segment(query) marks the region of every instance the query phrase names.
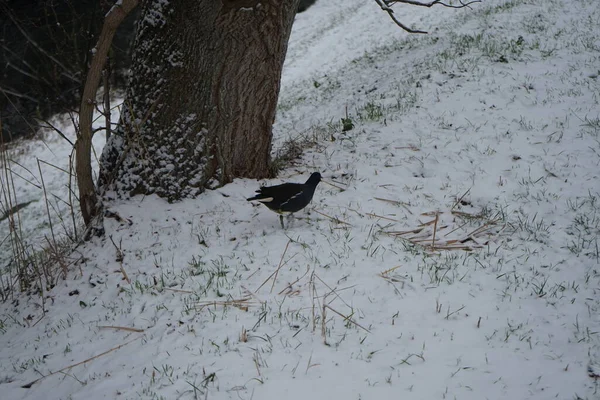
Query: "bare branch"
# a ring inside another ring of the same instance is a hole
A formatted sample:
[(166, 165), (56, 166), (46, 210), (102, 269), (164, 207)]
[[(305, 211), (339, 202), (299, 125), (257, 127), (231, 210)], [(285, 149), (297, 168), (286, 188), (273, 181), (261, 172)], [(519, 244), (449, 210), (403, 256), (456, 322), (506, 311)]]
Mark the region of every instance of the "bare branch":
[(468, 7), (474, 3), (480, 3), (482, 0), (473, 0), (466, 2), (460, 1), (460, 5), (457, 5), (445, 3), (439, 0), (430, 1), (425, 3), (414, 0), (382, 0), (389, 8), (396, 3), (400, 3), (412, 5), (416, 6), (431, 7), (438, 4), (445, 7), (452, 8), (461, 8)]
[(101, 234), (102, 227), (91, 227), (92, 220), (96, 217), (101, 218), (100, 205), (93, 181), (91, 168), (92, 128), (92, 123), (96, 94), (101, 78), (106, 59), (116, 30), (127, 14), (137, 6), (139, 0), (118, 0), (106, 15), (103, 27), (97, 44), (93, 52), (93, 56), (86, 80), (81, 100), (79, 114), (79, 129), (75, 145), (76, 157), (76, 171), (79, 190), (81, 211), (86, 226), (97, 234)]
[[(8, 102), (17, 112), (17, 113), (24, 121), (29, 127), (31, 130), (31, 132), (36, 132), (37, 129), (35, 128), (23, 114), (15, 104), (9, 95), (9, 94), (2, 90), (0, 90)], [(0, 129), (1, 127), (1, 117), (0, 119)]]
[(103, 114), (105, 118), (106, 141), (108, 141), (111, 135), (111, 121), (110, 98), (110, 82), (111, 68), (110, 63), (111, 62), (107, 61), (105, 68), (103, 72), (103, 78), (104, 80), (103, 85), (104, 93), (103, 97), (104, 101), (104, 107)]
[(48, 119), (43, 119), (45, 120), (40, 120), (40, 122), (43, 122), (47, 125), (41, 125), (40, 123), (40, 127), (43, 128), (50, 129), (54, 131), (61, 137), (68, 142), (73, 148), (74, 144), (68, 137), (67, 138), (61, 130), (51, 123)]
[(22, 98), (29, 100), (36, 103), (40, 102), (36, 99), (32, 97), (25, 94), (16, 92), (7, 88), (0, 87), (0, 92), (1, 92), (6, 95), (11, 95), (15, 97)]
[(412, 33), (427, 34), (427, 31), (418, 30), (414, 30), (405, 25), (399, 20), (397, 19), (391, 6), (397, 3), (407, 4), (417, 6), (427, 7), (431, 7), (435, 5), (439, 5), (450, 8), (461, 8), (468, 7), (474, 3), (480, 3), (482, 0), (473, 0), (466, 2), (460, 1), (460, 5), (456, 5), (445, 3), (439, 0), (435, 0), (428, 2), (421, 2), (414, 0), (375, 0), (377, 4), (381, 7), (381, 9), (387, 12), (392, 20), (401, 28), (407, 32)]
[(64, 65), (56, 58), (43, 49), (25, 30), (13, 14), (11, 10), (3, 3), (3, 9), (6, 14), (25, 38), (29, 42), (42, 54), (51, 60), (57, 65), (61, 67), (63, 71), (62, 75), (77, 83), (80, 83), (80, 81), (71, 70)]
[(395, 17), (394, 12), (385, 2), (384, 0), (375, 0), (382, 9), (383, 10), (387, 12), (392, 20), (401, 28), (406, 31), (410, 33), (415, 33), (428, 34), (426, 33), (428, 32), (424, 31), (413, 30), (402, 23)]
[(34, 75), (24, 70), (9, 62), (5, 65), (8, 65), (6, 66), (12, 68), (15, 70), (28, 77), (37, 81), (41, 81), (40, 77)]

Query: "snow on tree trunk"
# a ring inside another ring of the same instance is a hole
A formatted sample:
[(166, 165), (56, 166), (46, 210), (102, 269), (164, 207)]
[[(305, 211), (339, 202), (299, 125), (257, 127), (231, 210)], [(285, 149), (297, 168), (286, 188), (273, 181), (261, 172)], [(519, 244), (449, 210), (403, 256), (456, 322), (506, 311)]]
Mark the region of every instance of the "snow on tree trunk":
[(269, 175), (272, 128), (280, 86), (281, 72), (298, 0), (179, 0), (171, 2), (164, 0), (147, 0), (143, 5), (134, 49), (130, 80), (119, 127), (106, 146), (102, 156), (99, 184), (102, 190), (115, 190), (119, 196), (154, 193), (172, 200), (197, 194), (206, 187), (229, 182), (236, 177), (262, 178)]

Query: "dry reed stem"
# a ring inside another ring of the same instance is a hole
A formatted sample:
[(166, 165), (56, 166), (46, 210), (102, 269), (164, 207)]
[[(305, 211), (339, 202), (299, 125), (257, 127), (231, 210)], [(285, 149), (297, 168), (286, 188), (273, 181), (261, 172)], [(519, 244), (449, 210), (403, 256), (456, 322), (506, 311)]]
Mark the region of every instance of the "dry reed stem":
[(384, 233), (386, 233), (390, 235), (399, 236), (405, 235), (411, 233), (419, 233), (425, 228), (417, 228), (415, 229), (403, 231), (389, 231)]
[(468, 224), (468, 222), (467, 222), (463, 223), (463, 224), (459, 226), (447, 233), (445, 233), (445, 237), (446, 236), (454, 232), (459, 229), (463, 228), (464, 226)]
[(436, 213), (435, 216), (435, 220), (433, 234), (431, 244), (432, 249), (436, 248), (435, 247), (435, 240), (437, 231), (437, 227), (439, 218), (439, 213)]
[(399, 265), (394, 267), (393, 267), (387, 270), (381, 272), (380, 274), (382, 275), (386, 275), (401, 267), (401, 265)]
[(270, 293), (272, 293), (278, 276), (278, 274), (282, 266), (284, 257), (287, 252), (289, 245), (292, 241), (290, 238), (287, 243), (283, 253), (280, 260), (279, 264), (275, 272), (275, 275), (274, 275), (272, 284), (271, 288)]
[(190, 294), (194, 294), (194, 292), (192, 291), (180, 289), (177, 289), (164, 287), (163, 290), (167, 290), (175, 292)]
[(122, 330), (132, 332), (141, 333), (145, 331), (144, 329), (133, 328), (129, 327), (117, 326), (105, 326), (101, 325), (103, 326), (97, 326), (97, 328), (102, 329), (107, 329)]
[(307, 275), (310, 270), (310, 266), (307, 265), (307, 269), (305, 273), (294, 281), (294, 282), (287, 284), (286, 287), (279, 292), (278, 295), (280, 295), (284, 292), (289, 289), (291, 290), (293, 286), (294, 285)]
[(335, 289), (331, 288), (331, 286), (330, 286), (317, 275), (315, 273), (315, 276), (321, 283), (327, 287), (330, 291), (324, 298), (330, 295), (331, 294), (335, 294), (336, 298), (337, 298), (345, 304), (348, 308), (352, 308), (337, 292), (337, 288)]
[[(292, 241), (292, 239), (289, 239), (287, 244), (281, 257), (280, 262), (276, 270), (268, 276), (268, 278), (253, 292), (256, 293), (273, 277), (275, 277), (275, 281), (278, 274), (279, 270), (285, 263), (282, 264), (283, 259), (287, 251), (289, 245)], [(271, 288), (271, 292), (272, 292), (274, 284), (274, 282)]]
[(399, 282), (403, 282), (403, 280), (390, 276), (389, 277), (389, 273), (390, 273), (401, 267), (401, 265), (398, 265), (398, 266), (390, 268), (390, 269), (383, 271), (377, 275), (391, 283)]
[(416, 244), (421, 244), (426, 247), (430, 247), (434, 245), (431, 243), (431, 239), (428, 235), (427, 237), (418, 237), (408, 238), (408, 240)]
[(326, 338), (326, 300), (327, 296), (326, 294), (323, 300), (322, 310), (322, 314), (321, 333), (323, 340), (323, 344), (328, 345)]
[(494, 220), (487, 223), (486, 223), (473, 231), (466, 236), (471, 236), (478, 235), (492, 228), (498, 221), (499, 220)]
[[(425, 227), (433, 224), (436, 223), (436, 219), (434, 217), (434, 219), (428, 222), (422, 223), (417, 226), (421, 227)], [(420, 214), (423, 215), (428, 215), (426, 214)]]
[(346, 222), (335, 217), (332, 217), (315, 209), (313, 209), (313, 211), (319, 214), (332, 220), (337, 223), (345, 224), (349, 226), (353, 226), (350, 223)]
[(356, 326), (364, 330), (369, 333), (371, 333), (368, 329), (364, 327), (355, 321), (349, 316), (346, 316), (339, 312), (334, 309), (327, 304), (324, 303), (324, 310), (325, 308), (325, 307), (342, 317), (345, 320), (350, 322)]
[(68, 366), (44, 376), (41, 377), (27, 384), (20, 386), (23, 388), (29, 389), (36, 383), (50, 376), (60, 373), (64, 372), (64, 371), (75, 367), (93, 360), (103, 356), (121, 348), (134, 341), (139, 339), (144, 336), (141, 335), (133, 339), (118, 346), (112, 348), (106, 351), (74, 364)]
[(260, 267), (258, 268), (247, 277), (246, 280), (249, 281), (254, 275), (260, 271)]
[(438, 245), (436, 248), (436, 250), (457, 250), (472, 251), (477, 248), (481, 248), (483, 246), (452, 246)]
[(354, 212), (360, 217), (361, 217), (365, 216), (360, 212), (357, 210), (352, 208), (346, 207), (347, 210)]
[(473, 214), (465, 212), (452, 210), (451, 213), (452, 215), (456, 215), (460, 217), (468, 218), (473, 219), (477, 218), (481, 218), (481, 215), (479, 214)]
[(122, 274), (124, 278), (127, 282), (128, 284), (132, 284), (123, 266), (124, 253), (123, 252), (120, 247), (117, 246), (112, 237), (110, 234), (109, 238), (111, 241), (117, 252), (117, 260), (119, 263), (120, 269)]
[(395, 283), (404, 282), (403, 280), (390, 276), (379, 273), (381, 274), (377, 274), (377, 275), (391, 283)]
[(260, 304), (262, 305), (266, 303), (266, 301), (260, 298), (253, 292), (248, 289), (243, 285), (241, 285), (242, 288), (246, 294), (246, 298), (252, 297), (253, 298)]
[(259, 364), (260, 354), (256, 350), (254, 354), (253, 356), (253, 360), (259, 377), (262, 377)]
[[(9, 172), (13, 175), (14, 175), (21, 179), (25, 182), (33, 186), (39, 190), (43, 190), (42, 189), (41, 185), (39, 185), (33, 182), (17, 172), (11, 168)], [(37, 180), (37, 179), (34, 174), (25, 167), (19, 163), (12, 159), (8, 160), (14, 164), (24, 169), (30, 174)], [(4, 167), (7, 168), (9, 167)]]
[(46, 235), (45, 239), (48, 245), (48, 247), (44, 250), (52, 256), (52, 260), (59, 264), (63, 273), (63, 277), (66, 279), (68, 272), (68, 266), (65, 262), (65, 256), (61, 252), (56, 243), (52, 243)]
[(395, 205), (400, 206), (406, 209), (406, 210), (409, 214), (413, 215), (413, 214), (407, 206), (408, 205), (407, 203), (395, 200), (386, 199), (384, 198), (374, 197), (374, 199), (381, 201), (390, 203)]
[(411, 150), (417, 152), (421, 149), (413, 145), (408, 145), (410, 146), (405, 146), (393, 147), (396, 149), (406, 149)]
[(239, 299), (234, 299), (222, 301), (202, 301), (197, 303), (196, 310), (200, 311), (205, 308), (211, 306), (224, 306), (224, 307), (228, 306), (232, 306), (240, 309), (244, 311), (248, 311), (249, 306), (253, 304), (250, 300), (250, 297)]
[(311, 306), (312, 319), (313, 323), (312, 332), (314, 333), (316, 329), (316, 316), (315, 307), (316, 291), (314, 279), (315, 276), (314, 269), (309, 280), (309, 285), (311, 296), (312, 308)]
[[(10, 161), (7, 157), (7, 148), (4, 143), (2, 135), (0, 135), (0, 156), (5, 178), (0, 181), (3, 183), (2, 192), (8, 213), (9, 234), (11, 249), (16, 266), (17, 271), (14, 279), (14, 283), (9, 286), (8, 289), (12, 295), (15, 283), (19, 283), (21, 289), (24, 288), (23, 278), (27, 273), (26, 268), (27, 252), (21, 236), (22, 232), (22, 223), (20, 211), (18, 208), (17, 192), (15, 187), (13, 173), (9, 163)], [(10, 277), (11, 270), (9, 270), (9, 281), (13, 281)], [(16, 206), (16, 212), (11, 213), (10, 210), (14, 210)], [(0, 120), (0, 132), (1, 134), (1, 118)]]
[(466, 195), (470, 192), (471, 188), (469, 188), (461, 197), (457, 199), (457, 200), (451, 208), (451, 211), (461, 202)]
[[(358, 285), (351, 285), (346, 287), (340, 288), (336, 288), (334, 291), (330, 291), (327, 295), (327, 296), (333, 293), (334, 293), (339, 296), (338, 293), (342, 291), (352, 289), (356, 287)], [(340, 298), (341, 301), (346, 305), (349, 307), (350, 307), (344, 300)]]
[[(449, 225), (440, 225), (440, 215), (443, 215), (438, 211), (433, 211), (420, 214), (426, 216), (435, 216), (435, 218), (419, 225), (416, 229), (401, 231), (391, 231), (383, 232), (390, 235), (400, 237), (412, 243), (423, 247), (429, 251), (444, 250), (461, 250), (470, 251), (485, 246), (492, 240), (491, 237), (499, 235), (505, 228), (505, 223), (499, 231), (489, 232), (489, 231), (496, 228), (501, 219), (497, 218), (488, 221), (470, 232), (466, 233), (459, 238), (445, 239), (451, 234), (467, 225), (468, 221), (456, 227), (448, 232), (443, 232)], [(459, 211), (450, 211), (451, 215), (474, 217), (472, 214), (463, 213)], [(428, 227), (433, 225), (432, 231), (425, 229)], [(414, 234), (409, 237), (403, 237), (409, 234)], [(466, 245), (467, 241), (471, 243)]]
[(401, 222), (395, 219), (379, 215), (372, 213), (366, 213), (367, 216), (376, 217), (374, 218), (379, 218), (396, 222)]
[(50, 216), (50, 214), (48, 202), (47, 191), (45, 185), (41, 168), (40, 161), (41, 160), (37, 159), (37, 163), (43, 190), (46, 208), (48, 220), (53, 242), (56, 243), (52, 220)]
[(36, 159), (38, 163), (42, 163), (54, 168), (68, 175), (69, 175), (69, 171), (65, 170), (65, 169), (60, 167), (56, 165), (40, 159)]
[(322, 179), (321, 182), (322, 182), (336, 188), (341, 191), (345, 191), (346, 189), (336, 185), (327, 181)]
[[(412, 241), (413, 240), (420, 240), (425, 241), (429, 240), (430, 234), (429, 232), (421, 232), (420, 234), (409, 237), (407, 239)], [(438, 228), (441, 230), (442, 229), (444, 229), (448, 226), (446, 225), (443, 226)]]
[(308, 370), (312, 367), (318, 366), (321, 364), (311, 364), (312, 358), (312, 351), (311, 354), (307, 363), (307, 366), (305, 371), (305, 375), (309, 374), (308, 373)]

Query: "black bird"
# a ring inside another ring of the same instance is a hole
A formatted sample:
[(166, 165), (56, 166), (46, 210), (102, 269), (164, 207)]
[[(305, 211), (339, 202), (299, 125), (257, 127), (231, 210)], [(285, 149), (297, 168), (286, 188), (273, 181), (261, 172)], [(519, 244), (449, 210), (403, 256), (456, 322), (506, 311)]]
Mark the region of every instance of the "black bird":
[(296, 183), (286, 183), (269, 187), (263, 186), (255, 192), (258, 194), (246, 200), (251, 201), (256, 200), (262, 203), (270, 209), (280, 214), (280, 222), (283, 229), (284, 227), (282, 213), (294, 213), (304, 208), (309, 204), (313, 197), (316, 187), (321, 180), (321, 174), (315, 171), (304, 184)]

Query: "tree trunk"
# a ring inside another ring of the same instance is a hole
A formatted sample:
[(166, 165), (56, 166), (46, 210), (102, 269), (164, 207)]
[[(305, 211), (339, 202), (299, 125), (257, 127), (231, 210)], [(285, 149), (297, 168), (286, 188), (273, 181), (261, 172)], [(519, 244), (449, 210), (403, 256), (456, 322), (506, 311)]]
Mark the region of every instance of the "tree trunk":
[(280, 86), (281, 73), (293, 21), (299, 0), (180, 0), (176, 2), (144, 1), (134, 49), (132, 70), (120, 125), (105, 148), (101, 162), (100, 185), (105, 190), (115, 190), (118, 195), (157, 194), (172, 200), (195, 195), (205, 188), (229, 182), (236, 177), (262, 178), (269, 175), (272, 129)]

